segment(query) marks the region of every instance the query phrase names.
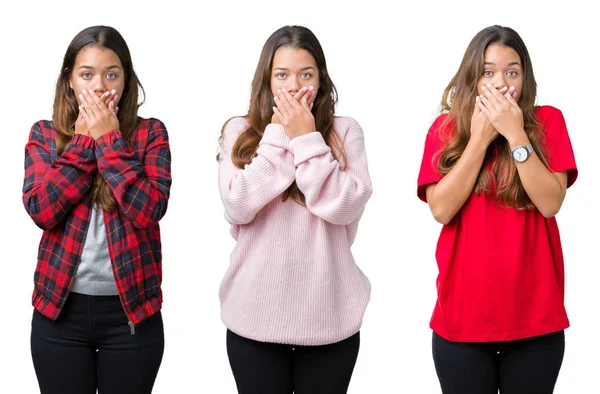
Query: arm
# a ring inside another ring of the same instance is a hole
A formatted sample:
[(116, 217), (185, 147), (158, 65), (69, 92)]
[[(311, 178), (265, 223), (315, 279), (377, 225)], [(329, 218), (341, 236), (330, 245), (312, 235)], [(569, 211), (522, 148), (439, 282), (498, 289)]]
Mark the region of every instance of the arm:
[(123, 138), (120, 131), (115, 130), (103, 135), (96, 140), (96, 154), (99, 172), (109, 185), (120, 209), (136, 228), (143, 229), (156, 224), (166, 213), (171, 183), (171, 157), (167, 131), (163, 123), (157, 120), (152, 120), (148, 130), (146, 150), (142, 161), (139, 160), (135, 152)]
[[(518, 174), (525, 191), (532, 202), (535, 206), (545, 218), (550, 218), (554, 216), (558, 213), (566, 195), (567, 183), (567, 171), (556, 173), (552, 172), (544, 165), (534, 151), (524, 163), (516, 163)], [(515, 147), (519, 145), (525, 146), (530, 143), (524, 130), (522, 130), (522, 134), (509, 142), (511, 150)]]
[(96, 159), (93, 153), (94, 140), (88, 136), (76, 134), (53, 165), (51, 161), (50, 148), (46, 141), (47, 136), (43, 134), (45, 127), (42, 122), (38, 122), (32, 127), (28, 142), (25, 148), (25, 175), (23, 189), (23, 202), (26, 210), (37, 226), (45, 230), (51, 229), (62, 221), (66, 215), (83, 197), (91, 189), (93, 182), (93, 173), (96, 169)]
[(486, 144), (471, 137), (464, 152), (452, 168), (439, 182), (428, 185), (426, 189), (426, 197), (431, 211), (436, 221), (442, 224), (448, 224), (462, 207), (472, 192), (481, 169), (485, 156), (487, 148)]
[[(522, 184), (529, 198), (544, 217), (549, 218), (555, 216), (559, 211), (566, 194), (568, 180), (566, 171), (552, 171), (544, 165), (534, 151), (524, 163), (516, 163), (517, 170)], [(492, 88), (482, 88), (485, 92), (481, 106), (484, 113), (497, 129), (507, 140), (511, 149), (519, 145), (527, 146), (530, 142), (524, 129), (522, 112), (514, 98), (509, 92), (504, 95)], [(563, 117), (560, 111), (556, 110), (551, 115), (547, 125), (543, 125), (549, 141), (549, 154), (553, 155), (554, 134), (567, 135)]]
[[(431, 127), (427, 137), (419, 181), (419, 196), (428, 203), (435, 220), (442, 224), (448, 224), (462, 207), (472, 192), (477, 180), (483, 164), (488, 146), (494, 141), (498, 134), (482, 112), (476, 103), (472, 114), (469, 141), (463, 153), (448, 173), (443, 177), (437, 172), (438, 160), (432, 161), (433, 157), (444, 147), (440, 136), (441, 132), (447, 133), (451, 129), (445, 121), (445, 116), (438, 118)], [(426, 187), (424, 196), (421, 188)]]
[(297, 167), (296, 172), (296, 181), (299, 188), (305, 196), (307, 207), (311, 213), (333, 224), (340, 225), (348, 225), (361, 215), (367, 202), (372, 194), (372, 185), (370, 180), (364, 143), (363, 131), (356, 121), (351, 119), (343, 144), (347, 157), (346, 169), (342, 170), (338, 161), (334, 158), (321, 133), (314, 132), (296, 137), (290, 142), (290, 149), (294, 155), (294, 163)]
[(292, 155), (288, 150), (289, 138), (285, 133), (281, 125), (271, 124), (267, 126), (256, 153), (250, 164), (241, 169), (237, 168), (231, 160), (232, 149), (241, 131), (249, 127), (243, 118), (234, 118), (225, 127), (220, 149), (219, 170), (219, 190), (225, 209), (226, 220), (232, 224), (246, 224), (251, 222), (260, 210), (290, 187), (294, 180), (295, 172)]

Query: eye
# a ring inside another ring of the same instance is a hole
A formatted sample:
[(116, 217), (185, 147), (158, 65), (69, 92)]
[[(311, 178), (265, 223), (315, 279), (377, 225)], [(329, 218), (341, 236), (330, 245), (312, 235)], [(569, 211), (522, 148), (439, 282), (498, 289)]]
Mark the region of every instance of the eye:
[(276, 76), (276, 78), (282, 80), (286, 78), (286, 74), (284, 73), (277, 73)]
[(86, 72), (82, 74), (81, 73), (81, 77), (86, 80), (91, 79), (92, 75), (90, 72)]
[(299, 76), (303, 79), (310, 79), (312, 76), (312, 74), (310, 73), (303, 73)]
[(119, 76), (115, 73), (108, 73), (106, 76), (107, 79), (112, 80), (116, 79)]
[(483, 75), (485, 77), (491, 77), (493, 74), (493, 72), (489, 70), (484, 70)]
[(516, 71), (508, 71), (507, 74), (510, 77), (516, 77), (518, 75)]

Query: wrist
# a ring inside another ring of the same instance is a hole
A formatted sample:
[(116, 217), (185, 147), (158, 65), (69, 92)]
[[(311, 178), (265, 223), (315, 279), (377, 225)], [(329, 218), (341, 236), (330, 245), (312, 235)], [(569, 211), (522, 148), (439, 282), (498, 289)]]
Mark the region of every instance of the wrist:
[(508, 142), (509, 146), (511, 150), (515, 148), (517, 146), (526, 146), (531, 143), (528, 137), (524, 130), (525, 129), (521, 129), (506, 138)]
[(484, 138), (480, 136), (477, 136), (471, 135), (467, 144), (467, 147), (473, 150), (477, 151), (481, 151), (485, 152), (490, 144), (492, 143), (495, 138), (489, 139)]

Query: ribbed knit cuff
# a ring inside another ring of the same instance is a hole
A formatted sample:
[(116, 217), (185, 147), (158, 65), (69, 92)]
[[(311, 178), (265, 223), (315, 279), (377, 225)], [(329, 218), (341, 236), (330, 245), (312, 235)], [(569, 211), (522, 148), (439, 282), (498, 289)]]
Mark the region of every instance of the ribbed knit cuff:
[(265, 129), (265, 131), (259, 145), (267, 144), (284, 149), (289, 149), (290, 138), (285, 132), (283, 126), (279, 124), (269, 124)]
[(294, 156), (294, 162), (295, 166), (298, 166), (302, 163), (312, 158), (326, 153), (331, 151), (320, 132), (312, 132), (301, 136), (297, 137), (290, 141), (289, 148)]

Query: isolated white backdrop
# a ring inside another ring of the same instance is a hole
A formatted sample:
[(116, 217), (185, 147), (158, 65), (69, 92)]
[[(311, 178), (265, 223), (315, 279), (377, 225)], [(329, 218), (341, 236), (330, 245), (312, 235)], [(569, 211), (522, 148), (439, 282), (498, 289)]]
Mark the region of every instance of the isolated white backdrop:
[(557, 106), (565, 115), (581, 176), (570, 191), (558, 216), (566, 263), (566, 304), (572, 326), (566, 333), (566, 352), (556, 394), (597, 393), (600, 345), (597, 334), (599, 301), (598, 213), (597, 148), (600, 144), (597, 103), (600, 85), (598, 77), (600, 34), (593, 13), (574, 0), (566, 2), (540, 2), (422, 1), (403, 6), (401, 2), (249, 1), (221, 1), (194, 7), (189, 1), (82, 2), (78, 1), (14, 2), (9, 10), (3, 5), (0, 27), (2, 151), (0, 158), (2, 171), (0, 257), (2, 277), (0, 319), (0, 393), (39, 393), (29, 351), (32, 281), (40, 233), (21, 205), (24, 145), (33, 122), (51, 117), (54, 87), (64, 53), (72, 37), (85, 27), (102, 23), (117, 28), (128, 42), (136, 70), (148, 94), (140, 115), (160, 118), (169, 129), (173, 160), (173, 187), (168, 213), (161, 223), (164, 255), (164, 320), (167, 342), (154, 393), (235, 393), (235, 387), (226, 356), (225, 331), (219, 315), (218, 287), (233, 247), (217, 189), (217, 166), (214, 159), (220, 129), (226, 118), (246, 113), (251, 79), (264, 41), (274, 30), (288, 23), (309, 26), (323, 45), (330, 74), (339, 91), (338, 114), (355, 117), (364, 129), (374, 192), (363, 217), (354, 249), (355, 259), (374, 285), (361, 334), (361, 349), (349, 393), (440, 393), (431, 356), (429, 321), (435, 298), (435, 246), (440, 227), (416, 196), (416, 184), (425, 134), (436, 113), (442, 91), (456, 70), (466, 46), (476, 32), (494, 23), (516, 28), (528, 45), (539, 87), (539, 103)]

